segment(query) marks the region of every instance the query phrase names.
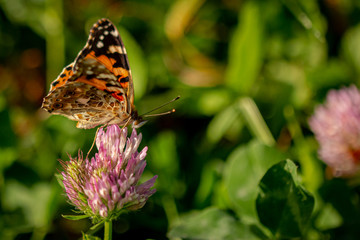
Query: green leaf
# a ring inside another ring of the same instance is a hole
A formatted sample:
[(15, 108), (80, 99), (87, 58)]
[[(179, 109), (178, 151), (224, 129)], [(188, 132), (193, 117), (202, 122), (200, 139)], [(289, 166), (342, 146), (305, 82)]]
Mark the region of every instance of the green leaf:
[(322, 231), (339, 227), (343, 224), (343, 220), (341, 216), (338, 212), (332, 205), (327, 203), (321, 210), (315, 221), (316, 228), (322, 230)]
[(18, 157), (19, 154), (16, 148), (12, 147), (4, 147), (6, 148), (0, 147), (0, 155), (2, 159), (1, 158), (0, 165), (0, 173), (2, 173), (4, 169), (5, 169), (15, 162)]
[(176, 182), (177, 182), (176, 176), (178, 175), (179, 167), (179, 161), (176, 152), (176, 137), (173, 132), (169, 131), (165, 131), (158, 134), (156, 138), (150, 143), (149, 150), (149, 159), (151, 159), (151, 167), (156, 168), (158, 176), (163, 176), (156, 180), (160, 182), (159, 187), (163, 187), (165, 189), (170, 192), (174, 192), (175, 194), (179, 194), (179, 189)]
[[(208, 161), (206, 165), (205, 164), (201, 174), (201, 180), (200, 180), (198, 188), (194, 198), (197, 207), (201, 207), (201, 205), (205, 205), (208, 200), (210, 199), (218, 184), (218, 178), (220, 170), (218, 169), (222, 169), (222, 165), (223, 161), (219, 159), (215, 159)], [(218, 194), (221, 195), (223, 194)]]
[(28, 187), (14, 180), (12, 180), (7, 182), (4, 192), (3, 204), (4, 208), (10, 210), (14, 210), (19, 208), (23, 211), (26, 223), (30, 226), (41, 227), (47, 226), (53, 213), (50, 210), (51, 203), (56, 206), (58, 204), (54, 199), (52, 194), (53, 190), (51, 184), (47, 183), (40, 182), (36, 184), (35, 183), (32, 187)]
[(243, 220), (247, 220), (251, 222), (258, 222), (255, 206), (255, 201), (258, 193), (258, 189), (257, 187), (259, 182), (269, 167), (286, 158), (283, 154), (274, 148), (262, 144), (256, 141), (253, 141), (247, 145), (239, 147), (233, 151), (226, 161), (224, 176), (225, 178), (225, 186), (228, 191), (229, 197), (235, 209), (234, 209)]
[(346, 62), (350, 65), (357, 74), (360, 74), (360, 57), (358, 53), (360, 50), (359, 42), (360, 40), (360, 25), (356, 25), (356, 26), (348, 30), (343, 38), (342, 42), (342, 46), (341, 50)]
[(311, 32), (318, 41), (322, 43), (325, 41), (324, 36), (324, 30), (325, 28), (321, 17), (320, 11), (316, 2), (308, 1), (310, 2), (295, 0), (282, 0), (282, 2), (296, 18), (299, 23), (306, 29)]
[(262, 63), (263, 55), (262, 43), (263, 35), (263, 23), (261, 20), (261, 10), (258, 1), (246, 1), (243, 6), (242, 10), (239, 14), (239, 24), (231, 40), (229, 48), (229, 62), (225, 77), (228, 86), (237, 91), (245, 94), (249, 92), (257, 77)]
[(277, 237), (289, 238), (302, 236), (306, 228), (314, 206), (314, 197), (303, 188), (299, 183), (296, 170), (296, 166), (291, 160), (285, 160), (275, 165), (269, 169), (259, 184), (260, 192), (256, 200), (256, 206), (259, 218), (261, 223), (270, 229), (271, 232)]
[(316, 91), (319, 89), (330, 88), (335, 86), (344, 85), (349, 85), (351, 82), (351, 67), (342, 60), (336, 59), (332, 59), (324, 64), (307, 73), (307, 83), (311, 88), (314, 92), (313, 93), (317, 98), (320, 95)]
[(97, 223), (91, 227), (90, 226), (90, 230), (95, 230), (99, 228), (100, 226), (100, 225), (104, 224), (105, 220), (103, 220)]
[(90, 234), (82, 233), (82, 237), (84, 237), (81, 239), (86, 240), (101, 240), (101, 238), (94, 236), (88, 235)]
[(244, 119), (253, 135), (255, 137), (263, 143), (267, 145), (272, 146), (276, 143), (267, 125), (256, 104), (252, 98), (246, 97), (245, 97), (238, 99), (237, 104), (243, 115)]
[[(232, 95), (228, 89), (218, 87), (220, 88), (210, 89), (206, 89), (206, 91), (202, 91), (192, 90), (187, 93), (190, 94), (194, 94), (193, 96), (189, 96), (191, 97), (188, 101), (191, 101), (193, 105), (194, 104), (195, 104), (200, 114), (203, 114), (209, 116), (216, 114), (226, 108), (231, 104), (233, 100), (233, 96)], [(184, 97), (186, 98), (186, 94)]]
[(63, 215), (61, 216), (69, 220), (79, 220), (87, 218), (89, 218), (89, 216), (87, 215)]
[(168, 233), (169, 238), (201, 239), (229, 239), (227, 240), (236, 239), (257, 239), (249, 230), (245, 225), (243, 225), (234, 218), (227, 213), (223, 211), (216, 208), (210, 208), (200, 211), (195, 211), (188, 214), (180, 218), (180, 222), (171, 229)]
[[(215, 144), (220, 141), (223, 136), (231, 129), (231, 132), (234, 133), (234, 131), (234, 127), (238, 126), (237, 129), (242, 129), (242, 128), (244, 124), (238, 109), (233, 105), (230, 105), (230, 106), (226, 108), (222, 111), (214, 116), (214, 117), (209, 124), (206, 133), (206, 138), (209, 142), (211, 144)], [(241, 132), (239, 131), (235, 131), (236, 132)]]
[[(348, 180), (342, 179), (338, 179), (334, 178), (325, 182), (324, 183), (319, 190), (322, 199), (326, 204), (330, 204), (334, 209), (340, 216), (344, 224), (342, 225), (348, 225), (359, 226), (360, 224), (359, 197), (357, 191), (354, 191), (353, 187), (349, 186)], [(355, 232), (359, 229), (357, 228)]]

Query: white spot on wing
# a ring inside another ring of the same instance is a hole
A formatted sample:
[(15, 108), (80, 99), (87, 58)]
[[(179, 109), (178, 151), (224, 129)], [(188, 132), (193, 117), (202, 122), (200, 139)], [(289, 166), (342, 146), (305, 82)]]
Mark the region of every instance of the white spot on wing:
[(97, 77), (101, 79), (110, 79), (115, 80), (116, 78), (113, 74), (99, 73)]
[(119, 34), (118, 34), (117, 30), (114, 30), (110, 32), (114, 37), (118, 37)]
[(106, 29), (104, 32), (104, 35), (108, 35), (109, 33)]
[(122, 54), (126, 54), (126, 52), (125, 48), (123, 48), (120, 46), (111, 45), (110, 47), (109, 45), (109, 51), (113, 53), (114, 52), (118, 52)]
[(104, 38), (104, 35), (100, 35), (99, 38), (101, 40), (105, 39)]
[(98, 41), (100, 42), (97, 42), (96, 46), (98, 47), (96, 48), (102, 48), (104, 45), (102, 41)]
[(117, 91), (123, 92), (122, 91), (121, 87), (111, 86), (113, 87), (107, 87), (107, 90), (116, 92)]
[(76, 99), (76, 103), (77, 102), (81, 104), (85, 104), (90, 100), (87, 98), (80, 98)]

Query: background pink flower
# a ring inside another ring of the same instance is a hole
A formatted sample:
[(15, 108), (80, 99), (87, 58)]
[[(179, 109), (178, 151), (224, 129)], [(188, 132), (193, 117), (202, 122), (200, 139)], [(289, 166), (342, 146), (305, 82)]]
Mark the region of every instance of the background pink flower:
[(328, 93), (325, 103), (315, 109), (314, 115), (310, 118), (309, 123), (311, 129), (314, 133), (316, 138), (320, 145), (319, 152), (319, 157), (332, 169), (334, 176), (346, 176), (353, 175), (359, 171), (360, 155), (360, 94), (358, 89), (352, 85), (352, 86), (338, 90), (333, 90)]

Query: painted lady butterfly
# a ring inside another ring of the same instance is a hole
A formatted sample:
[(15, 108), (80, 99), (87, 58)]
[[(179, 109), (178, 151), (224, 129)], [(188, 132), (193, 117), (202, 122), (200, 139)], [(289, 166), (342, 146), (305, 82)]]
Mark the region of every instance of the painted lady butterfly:
[(116, 28), (108, 19), (100, 19), (92, 28), (87, 42), (85, 46), (80, 52), (74, 62), (64, 68), (58, 77), (51, 84), (50, 91), (43, 101), (42, 108), (50, 113), (64, 116), (74, 121), (78, 121), (77, 128), (91, 129), (99, 125), (110, 124), (117, 124), (123, 126), (130, 124), (136, 128), (142, 126), (145, 122), (138, 114), (134, 105), (134, 94), (132, 78), (127, 56), (125, 48)]

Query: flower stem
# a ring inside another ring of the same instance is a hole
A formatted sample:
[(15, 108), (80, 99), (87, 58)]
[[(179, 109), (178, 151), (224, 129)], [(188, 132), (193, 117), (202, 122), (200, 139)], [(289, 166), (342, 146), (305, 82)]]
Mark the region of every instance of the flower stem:
[(112, 238), (112, 221), (105, 221), (104, 224), (104, 240), (111, 240)]

